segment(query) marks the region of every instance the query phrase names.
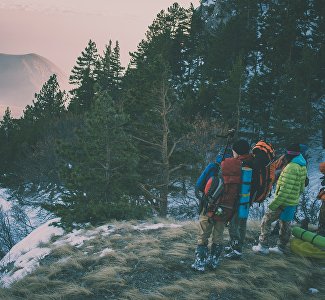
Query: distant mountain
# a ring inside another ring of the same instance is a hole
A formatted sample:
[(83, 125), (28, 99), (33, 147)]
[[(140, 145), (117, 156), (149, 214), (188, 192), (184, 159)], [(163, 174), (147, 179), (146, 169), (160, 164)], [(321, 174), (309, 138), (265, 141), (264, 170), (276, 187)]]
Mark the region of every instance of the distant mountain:
[(9, 106), (12, 112), (13, 116), (17, 117), (21, 115), (24, 108), (29, 104), (31, 104), (34, 97), (35, 92), (39, 92), (42, 86), (49, 78), (52, 74), (56, 74), (61, 87), (63, 89), (67, 88), (67, 84), (68, 80), (66, 75), (53, 63), (47, 59), (37, 54), (15, 55), (4, 54), (0, 53), (0, 118), (2, 117), (5, 109)]

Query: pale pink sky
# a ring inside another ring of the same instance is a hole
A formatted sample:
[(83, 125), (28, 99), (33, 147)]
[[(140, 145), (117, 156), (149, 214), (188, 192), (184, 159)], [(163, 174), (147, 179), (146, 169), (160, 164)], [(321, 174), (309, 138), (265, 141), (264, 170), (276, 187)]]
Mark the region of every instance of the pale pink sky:
[[(136, 50), (136, 46), (144, 36), (147, 29), (159, 11), (167, 8), (176, 0), (0, 0), (0, 53), (15, 54), (37, 53), (49, 59), (53, 62), (68, 75), (76, 60), (87, 44), (89, 39), (95, 41), (101, 53), (109, 39), (119, 40), (121, 49), (121, 57), (123, 65), (127, 65), (129, 58), (128, 52)], [(178, 3), (185, 7), (189, 7), (191, 2), (197, 7), (200, 0), (179, 0)]]

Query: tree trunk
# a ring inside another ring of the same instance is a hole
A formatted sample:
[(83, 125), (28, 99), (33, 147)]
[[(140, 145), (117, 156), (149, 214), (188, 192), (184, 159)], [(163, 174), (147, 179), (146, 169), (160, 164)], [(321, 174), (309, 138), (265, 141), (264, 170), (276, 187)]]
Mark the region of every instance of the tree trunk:
[(168, 203), (168, 198), (169, 176), (169, 163), (168, 144), (168, 140), (169, 130), (167, 116), (169, 108), (166, 102), (167, 100), (167, 88), (163, 82), (161, 90), (161, 112), (163, 129), (162, 148), (162, 177), (161, 200), (161, 204), (160, 217), (166, 217), (167, 213)]
[(237, 111), (237, 116), (236, 131), (237, 135), (239, 133), (240, 125), (240, 107), (241, 103), (242, 89), (242, 77), (241, 75), (240, 79), (238, 91), (239, 95), (238, 93)]

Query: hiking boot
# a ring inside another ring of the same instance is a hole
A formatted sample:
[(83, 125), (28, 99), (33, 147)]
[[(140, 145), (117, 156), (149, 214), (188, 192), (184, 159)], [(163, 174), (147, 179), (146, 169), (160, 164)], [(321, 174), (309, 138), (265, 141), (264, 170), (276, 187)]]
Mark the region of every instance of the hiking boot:
[(204, 272), (207, 264), (208, 262), (208, 247), (204, 245), (198, 245), (195, 252), (195, 260), (191, 267), (195, 270), (197, 271)]
[(252, 248), (253, 252), (265, 255), (268, 255), (269, 253), (269, 248), (267, 247), (262, 246), (260, 243), (256, 246), (253, 246)]
[(221, 254), (223, 250), (223, 245), (219, 244), (212, 244), (211, 248), (211, 252), (209, 257), (208, 260), (209, 265), (212, 269), (216, 269), (219, 263), (219, 259)]
[(233, 251), (232, 247), (231, 246), (227, 246), (225, 247), (224, 248), (224, 252), (227, 254)]
[(282, 248), (278, 246), (273, 247), (269, 248), (269, 252), (271, 253), (280, 254), (278, 255), (283, 255), (285, 252), (286, 251)]
[(234, 260), (241, 259), (242, 257), (242, 252), (241, 252), (237, 250), (232, 250), (232, 251), (225, 255), (224, 256), (225, 258)]
[(224, 256), (225, 258), (230, 259), (240, 259), (242, 256), (242, 248), (238, 240), (234, 240), (230, 242), (231, 247), (231, 251)]

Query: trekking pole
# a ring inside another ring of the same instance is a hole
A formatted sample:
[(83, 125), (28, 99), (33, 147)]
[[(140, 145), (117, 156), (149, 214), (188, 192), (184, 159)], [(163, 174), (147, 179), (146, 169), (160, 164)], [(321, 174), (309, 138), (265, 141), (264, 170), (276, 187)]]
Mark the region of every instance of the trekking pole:
[(231, 139), (234, 135), (236, 130), (234, 129), (230, 129), (225, 137), (227, 137), (227, 141), (226, 146), (223, 153), (222, 160), (223, 161), (225, 157), (226, 152), (229, 145), (230, 137)]
[(217, 137), (224, 138), (228, 138), (229, 136), (233, 137), (235, 133), (236, 130), (234, 129), (229, 129), (227, 134), (225, 135), (214, 135)]

